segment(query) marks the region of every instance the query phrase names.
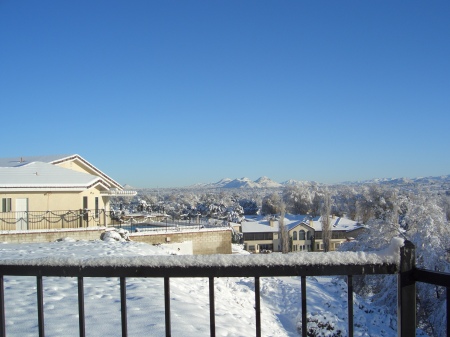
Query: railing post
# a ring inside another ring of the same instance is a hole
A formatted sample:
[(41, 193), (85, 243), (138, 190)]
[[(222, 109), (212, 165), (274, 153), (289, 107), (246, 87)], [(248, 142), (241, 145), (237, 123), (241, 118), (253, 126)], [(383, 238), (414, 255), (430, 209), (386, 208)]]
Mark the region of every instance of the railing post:
[(45, 335), (44, 322), (44, 313), (43, 292), (43, 283), (42, 276), (37, 276), (37, 297), (38, 317), (38, 323), (39, 337), (44, 337)]
[(84, 299), (84, 281), (83, 277), (79, 276), (78, 279), (78, 303), (79, 323), (79, 336), (81, 337), (85, 337), (85, 320)]
[(122, 333), (122, 337), (127, 337), (128, 335), (127, 322), (127, 315), (126, 294), (126, 278), (124, 277), (120, 277), (120, 289), (121, 309), (121, 317)]
[(307, 337), (307, 306), (306, 287), (306, 276), (301, 276), (301, 293), (302, 313), (302, 337)]
[(353, 317), (353, 278), (352, 274), (347, 276), (348, 296), (348, 337), (353, 337), (353, 324), (354, 326)]
[(165, 325), (166, 337), (171, 337), (171, 325), (170, 304), (170, 281), (169, 277), (164, 277), (164, 292), (165, 312)]
[(5, 317), (4, 298), (4, 280), (3, 275), (0, 275), (0, 337), (4, 337), (6, 336), (5, 321)]
[(210, 335), (211, 337), (215, 337), (216, 336), (215, 331), (215, 301), (214, 282), (214, 277), (209, 277), (209, 292), (210, 312)]
[(412, 274), (415, 268), (415, 247), (413, 243), (405, 239), (404, 245), (400, 250), (400, 268), (398, 278), (398, 308), (397, 312), (398, 318), (398, 337), (408, 337), (416, 335), (416, 288), (415, 281)]
[(261, 319), (260, 294), (260, 279), (259, 277), (255, 277), (255, 308), (256, 328), (256, 337), (261, 337)]
[(446, 287), (446, 332), (447, 336), (450, 336), (450, 287)]

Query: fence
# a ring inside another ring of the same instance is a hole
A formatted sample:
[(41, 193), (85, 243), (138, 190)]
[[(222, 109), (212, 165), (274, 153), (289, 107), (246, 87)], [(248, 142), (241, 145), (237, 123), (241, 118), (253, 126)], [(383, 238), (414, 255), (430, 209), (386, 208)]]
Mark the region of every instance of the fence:
[(139, 225), (141, 229), (148, 225), (147, 228), (169, 228), (167, 227), (177, 228), (214, 227), (219, 227), (223, 226), (224, 222), (218, 220), (199, 217), (191, 220), (175, 220), (171, 218), (166, 214), (158, 213), (131, 213), (127, 214), (117, 211), (108, 211), (104, 209), (81, 209), (77, 210), (41, 211), (6, 212), (0, 213), (0, 231), (23, 230), (47, 230), (91, 227), (100, 226), (126, 227), (134, 231)]
[(112, 221), (110, 212), (101, 209), (97, 210), (81, 209), (79, 210), (42, 211), (3, 212), (5, 213), (0, 213), (0, 230), (4, 231), (17, 230), (46, 230), (57, 229), (78, 228), (98, 226), (104, 226)]
[[(97, 265), (81, 266), (71, 260), (64, 264), (56, 265), (36, 263), (31, 265), (11, 264), (0, 261), (0, 337), (6, 337), (3, 275), (35, 276), (37, 281), (37, 308), (39, 331), (41, 337), (45, 335), (42, 279), (47, 276), (78, 277), (79, 336), (86, 336), (85, 328), (83, 278), (88, 277), (118, 277), (120, 281), (121, 321), (122, 336), (127, 336), (127, 311), (126, 278), (143, 277), (164, 278), (165, 330), (167, 336), (171, 336), (170, 278), (209, 278), (210, 335), (215, 337), (215, 294), (214, 279), (218, 277), (253, 277), (255, 285), (255, 304), (256, 336), (261, 337), (260, 296), (260, 277), (301, 276), (301, 305), (302, 323), (302, 336), (307, 337), (307, 305), (306, 276), (346, 275), (348, 290), (348, 336), (353, 337), (353, 276), (367, 274), (398, 274), (398, 335), (402, 337), (414, 336), (416, 328), (416, 282), (425, 282), (450, 288), (450, 275), (415, 268), (415, 247), (407, 241), (393, 257), (385, 257), (381, 254), (365, 254), (365, 263), (356, 263), (362, 256), (355, 252), (349, 252), (253, 255), (222, 255), (218, 260), (211, 256), (198, 256), (194, 259), (182, 256), (169, 256), (156, 265), (146, 264), (136, 257), (126, 261), (121, 261), (119, 265), (106, 264), (104, 259)], [(450, 332), (448, 325), (449, 308), (447, 300), (447, 337)]]

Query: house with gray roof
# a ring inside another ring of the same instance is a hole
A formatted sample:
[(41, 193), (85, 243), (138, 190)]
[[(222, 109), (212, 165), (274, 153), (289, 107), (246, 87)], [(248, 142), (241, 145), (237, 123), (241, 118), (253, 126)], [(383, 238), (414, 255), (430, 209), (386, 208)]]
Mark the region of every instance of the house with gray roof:
[[(287, 215), (284, 219), (284, 228), (288, 232), (289, 242), (289, 250), (293, 252), (312, 251), (324, 251), (322, 223), (323, 218), (321, 216), (313, 217), (309, 215)], [(278, 219), (261, 219), (253, 221), (249, 220), (241, 223), (240, 230), (242, 232), (245, 249), (251, 252), (257, 253), (264, 250), (269, 250), (275, 252), (281, 251), (281, 245), (279, 223)], [(331, 235), (329, 249), (333, 251), (339, 248), (342, 243), (353, 240), (365, 229), (364, 225), (356, 221), (343, 217), (337, 217), (331, 214), (329, 218), (331, 229)]]
[(123, 189), (121, 185), (102, 171), (77, 154), (71, 155), (37, 156), (13, 158), (0, 158), (0, 230), (18, 230), (67, 228), (106, 225), (109, 218), (110, 202), (110, 197), (119, 195), (134, 196), (136, 192)]
[[(305, 243), (295, 241), (296, 238), (300, 239), (304, 237), (301, 229), (294, 227), (289, 229), (289, 236), (292, 237), (292, 251), (299, 251), (303, 250), (314, 251), (324, 251), (323, 232), (323, 216), (318, 216), (314, 217), (310, 216), (306, 216), (302, 221), (302, 226), (310, 230), (311, 234), (309, 240), (306, 236), (307, 242)], [(343, 217), (338, 217), (330, 214), (329, 219), (331, 234), (329, 245), (329, 250), (332, 251), (337, 250), (342, 243), (353, 240), (355, 238), (365, 229), (364, 225), (356, 221)]]
[(277, 251), (278, 233), (279, 232), (278, 223), (274, 221), (265, 220), (260, 222), (252, 221), (246, 221), (241, 223), (241, 231), (243, 235), (244, 247), (248, 252), (257, 253), (265, 251)]

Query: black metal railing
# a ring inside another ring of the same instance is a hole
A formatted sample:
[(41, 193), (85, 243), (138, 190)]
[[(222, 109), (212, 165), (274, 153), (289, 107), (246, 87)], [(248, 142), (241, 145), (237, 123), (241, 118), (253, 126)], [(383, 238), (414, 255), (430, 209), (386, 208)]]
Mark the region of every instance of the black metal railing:
[(450, 274), (448, 273), (439, 272), (435, 271), (431, 271), (419, 268), (414, 268), (412, 272), (412, 280), (415, 282), (420, 282), (430, 284), (437, 286), (445, 287), (446, 291), (446, 333), (447, 337), (450, 337), (450, 321), (449, 317), (450, 313), (450, 302), (449, 298), (450, 292)]
[(29, 230), (48, 230), (61, 229), (82, 228), (100, 226), (105, 226), (120, 223), (120, 219), (117, 218), (114, 213), (103, 209), (78, 209), (80, 210), (36, 211), (4, 212), (0, 214), (0, 231)]
[[(85, 336), (84, 297), (84, 277), (99, 277), (104, 278), (117, 277), (120, 281), (121, 323), (122, 336), (127, 336), (127, 310), (126, 279), (147, 277), (164, 279), (165, 335), (171, 337), (170, 282), (170, 278), (209, 278), (210, 335), (216, 337), (214, 279), (220, 277), (254, 277), (255, 291), (255, 309), (256, 337), (262, 337), (260, 309), (260, 277), (301, 276), (301, 298), (302, 336), (306, 337), (308, 332), (306, 281), (306, 276), (319, 276), (340, 275), (347, 276), (348, 294), (348, 336), (353, 337), (353, 275), (398, 274), (398, 335), (402, 337), (414, 336), (416, 329), (416, 295), (415, 282), (424, 282), (441, 285), (448, 288), (450, 284), (450, 275), (415, 268), (415, 247), (409, 242), (405, 242), (397, 257), (381, 257), (375, 253), (365, 253), (366, 260), (374, 262), (362, 264), (348, 263), (344, 261), (356, 261), (360, 255), (349, 252), (252, 255), (224, 255), (217, 259), (213, 256), (167, 256), (156, 265), (151, 263), (145, 257), (115, 258), (111, 264), (105, 264), (105, 258), (93, 258), (88, 262), (74, 262), (73, 258), (63, 261), (43, 263), (40, 259), (31, 260), (27, 265), (0, 261), (0, 337), (6, 336), (3, 276), (7, 275), (24, 276), (35, 276), (37, 281), (37, 307), (39, 336), (45, 336), (44, 321), (44, 304), (42, 281), (43, 277), (77, 277), (78, 283), (79, 336)], [(447, 323), (449, 314), (447, 309)]]
[(210, 227), (219, 227), (228, 226), (227, 222), (201, 217), (197, 217), (194, 219), (174, 219), (164, 213), (141, 212), (139, 213), (127, 213), (120, 211), (100, 209), (77, 209), (79, 210), (37, 211), (0, 212), (0, 231), (31, 230), (47, 230), (81, 228), (103, 226), (123, 227), (132, 231), (144, 229), (145, 230), (158, 230), (170, 228), (182, 229)]

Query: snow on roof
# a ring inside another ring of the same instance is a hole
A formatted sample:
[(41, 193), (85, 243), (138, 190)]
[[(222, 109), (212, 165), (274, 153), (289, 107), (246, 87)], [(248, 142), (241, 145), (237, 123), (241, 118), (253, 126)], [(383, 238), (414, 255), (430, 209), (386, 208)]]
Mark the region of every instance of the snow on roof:
[(0, 158), (0, 167), (17, 167), (29, 164), (30, 163), (35, 162), (52, 163), (56, 161), (59, 161), (68, 157), (73, 156), (71, 155), (44, 155), (42, 156), (28, 156), (8, 158)]
[(88, 170), (95, 175), (100, 177), (105, 184), (106, 185), (111, 185), (120, 190), (124, 189), (120, 184), (103, 172), (83, 158), (77, 154), (65, 154), (63, 155), (53, 155), (31, 156), (26, 156), (10, 158), (0, 158), (0, 167), (6, 167), (15, 168), (24, 166), (34, 162), (39, 162), (56, 165), (64, 162), (77, 160), (83, 164)]
[(242, 222), (241, 227), (242, 225), (242, 233), (251, 233), (272, 232), (278, 232), (278, 223), (274, 224), (277, 226), (271, 227), (268, 221), (259, 222), (255, 222), (251, 221), (252, 222)]
[[(347, 231), (351, 231), (363, 227), (363, 225), (356, 221), (343, 217), (336, 217), (330, 216), (331, 226), (331, 230)], [(311, 219), (312, 221), (305, 219), (304, 223), (314, 228), (315, 231), (322, 231), (322, 216), (318, 216)]]
[[(59, 167), (54, 165), (43, 162), (33, 162), (28, 164), (16, 167), (0, 167), (0, 189), (21, 189), (25, 190), (32, 189), (59, 188), (66, 190), (71, 188), (78, 189), (82, 189), (98, 183), (103, 184), (102, 179), (97, 176)], [(105, 185), (103, 185), (105, 189), (109, 188)]]
[[(290, 230), (294, 229), (297, 225), (303, 224), (312, 228), (316, 231), (322, 231), (322, 217), (320, 216), (313, 217), (309, 215), (295, 215), (287, 214), (284, 219), (284, 224), (287, 229)], [(279, 228), (279, 220), (274, 220), (274, 227), (270, 227), (268, 220), (260, 218), (261, 219), (250, 219), (247, 221), (242, 223), (242, 232), (277, 232)], [(344, 217), (336, 217), (330, 216), (332, 230), (349, 231), (364, 227), (362, 224)]]
[(297, 222), (290, 223), (286, 225), (287, 230), (289, 230), (293, 229), (298, 226), (302, 224), (305, 225), (309, 225), (303, 221), (299, 221)]

